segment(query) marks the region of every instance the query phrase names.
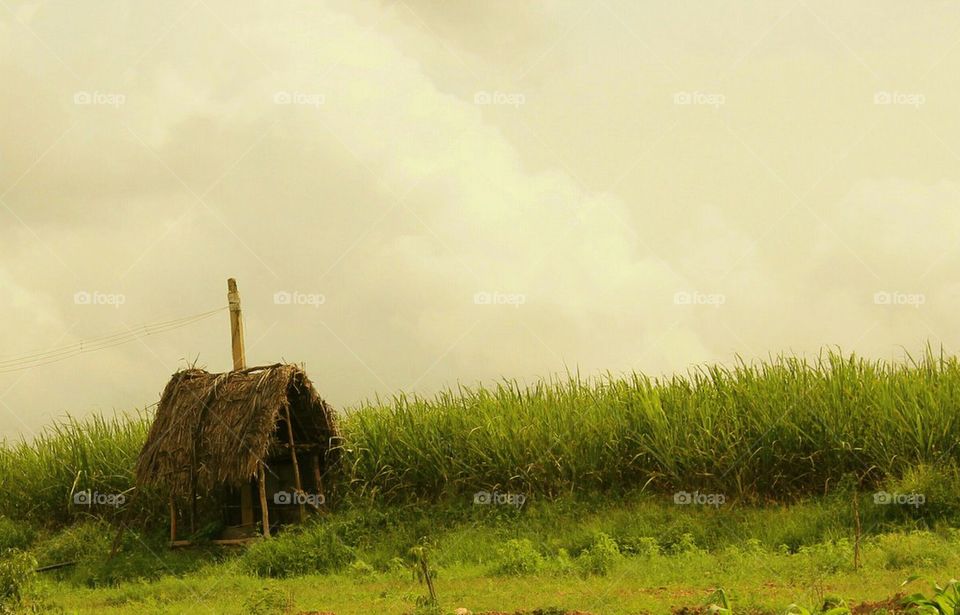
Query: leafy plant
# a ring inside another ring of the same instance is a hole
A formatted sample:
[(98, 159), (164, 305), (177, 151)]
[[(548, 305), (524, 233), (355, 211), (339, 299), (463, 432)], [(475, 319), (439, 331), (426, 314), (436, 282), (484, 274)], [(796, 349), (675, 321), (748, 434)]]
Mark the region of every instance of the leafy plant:
[(733, 612), (731, 602), (725, 590), (721, 587), (714, 590), (706, 601), (708, 610), (719, 615), (732, 615)]
[(797, 604), (791, 604), (788, 608), (787, 615), (850, 615), (851, 611), (849, 607), (842, 600), (836, 601), (826, 599), (819, 609), (812, 610)]
[(280, 588), (265, 586), (248, 595), (244, 601), (244, 612), (253, 615), (275, 615), (279, 613), (286, 613), (291, 611), (294, 605), (294, 601), (291, 595)]
[[(935, 582), (931, 582), (933, 594), (929, 597), (919, 592), (906, 596), (903, 600), (903, 605), (908, 608), (909, 612), (921, 615), (954, 615), (960, 611), (960, 581), (953, 579), (943, 586)], [(921, 578), (917, 575), (907, 579), (903, 584), (903, 587)]]
[(622, 560), (622, 555), (615, 540), (600, 531), (595, 537), (593, 544), (578, 557), (577, 562), (584, 573), (602, 576), (608, 574), (615, 564)]
[(506, 542), (498, 551), (498, 560), (494, 568), (495, 574), (517, 576), (537, 573), (544, 567), (545, 559), (529, 539), (513, 539)]

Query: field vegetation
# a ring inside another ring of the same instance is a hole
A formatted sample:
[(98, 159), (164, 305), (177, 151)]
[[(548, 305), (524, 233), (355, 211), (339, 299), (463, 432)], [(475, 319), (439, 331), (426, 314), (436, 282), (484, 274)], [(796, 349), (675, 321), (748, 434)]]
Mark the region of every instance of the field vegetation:
[[(0, 608), (38, 612), (301, 612), (372, 613), (448, 612), (460, 605), (475, 610), (558, 608), (604, 613), (668, 612), (676, 604), (705, 609), (722, 597), (736, 612), (783, 613), (793, 601), (797, 612), (821, 612), (831, 591), (847, 603), (892, 598), (904, 579), (916, 574), (945, 581), (956, 575), (960, 549), (960, 364), (955, 357), (931, 353), (895, 365), (827, 352), (812, 360), (784, 356), (764, 362), (699, 368), (683, 376), (652, 378), (636, 374), (588, 379), (573, 375), (523, 386), (510, 380), (484, 387), (459, 387), (428, 398), (407, 395), (365, 403), (342, 414), (342, 462), (326, 515), (241, 551), (208, 547), (173, 552), (166, 547), (165, 506), (157, 494), (135, 492), (131, 473), (151, 419), (149, 411), (114, 418), (64, 419), (36, 438), (0, 445)], [(124, 496), (122, 506), (88, 506), (75, 498), (83, 490)], [(439, 606), (429, 595), (425, 575), (440, 594)], [(116, 526), (123, 520), (131, 527), (117, 539)], [(938, 586), (950, 596), (956, 585)], [(899, 598), (881, 608), (900, 608)], [(217, 578), (208, 592), (200, 587)]]

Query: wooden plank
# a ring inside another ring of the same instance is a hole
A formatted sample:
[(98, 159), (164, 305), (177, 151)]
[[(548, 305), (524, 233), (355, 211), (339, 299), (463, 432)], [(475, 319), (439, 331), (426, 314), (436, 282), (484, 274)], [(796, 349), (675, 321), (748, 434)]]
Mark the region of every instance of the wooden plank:
[(48, 565), (40, 567), (34, 569), (34, 572), (43, 572), (47, 571), (60, 569), (66, 567), (76, 565), (78, 562), (75, 560), (54, 564)]
[[(230, 546), (250, 544), (261, 539), (260, 537), (256, 536), (254, 537), (236, 539), (215, 539), (210, 541), (210, 544), (222, 546)], [(178, 540), (174, 541), (171, 541), (169, 546), (172, 548), (181, 548), (193, 546), (193, 542), (189, 540)], [(68, 565), (72, 563), (66, 563), (58, 566)]]

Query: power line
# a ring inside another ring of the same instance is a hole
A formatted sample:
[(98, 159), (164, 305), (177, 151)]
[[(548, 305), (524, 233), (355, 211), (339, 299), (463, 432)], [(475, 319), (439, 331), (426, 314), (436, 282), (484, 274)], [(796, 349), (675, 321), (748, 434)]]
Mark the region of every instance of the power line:
[(115, 347), (148, 336), (180, 328), (201, 321), (227, 309), (227, 305), (206, 312), (170, 320), (146, 324), (108, 335), (101, 336), (60, 347), (10, 358), (0, 361), (0, 374), (24, 370), (64, 360), (80, 354)]
[(10, 364), (20, 363), (32, 359), (39, 360), (51, 355), (55, 355), (80, 349), (86, 349), (97, 344), (127, 338), (131, 339), (140, 334), (141, 330), (147, 334), (154, 332), (160, 328), (172, 327), (181, 323), (194, 321), (223, 310), (224, 308), (217, 309), (199, 314), (140, 326), (120, 332), (87, 340), (83, 340), (57, 348), (39, 352), (17, 356), (9, 359), (0, 360), (0, 367)]

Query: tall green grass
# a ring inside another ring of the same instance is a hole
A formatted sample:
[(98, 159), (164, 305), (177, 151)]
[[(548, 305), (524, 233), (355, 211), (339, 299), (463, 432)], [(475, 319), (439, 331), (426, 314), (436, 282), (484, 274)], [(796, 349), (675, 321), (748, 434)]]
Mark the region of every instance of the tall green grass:
[[(785, 501), (828, 492), (852, 476), (861, 478), (866, 486), (905, 476), (918, 467), (960, 468), (960, 361), (928, 351), (922, 358), (894, 364), (827, 352), (812, 360), (790, 357), (729, 367), (711, 366), (659, 380), (638, 374), (587, 379), (578, 376), (542, 381), (525, 388), (509, 380), (490, 387), (460, 387), (429, 398), (399, 395), (387, 403), (366, 403), (342, 415), (344, 438), (340, 494), (359, 499), (392, 500), (469, 496), (480, 490), (512, 491), (539, 498), (574, 493), (616, 493), (644, 487), (664, 493), (699, 490), (757, 501)], [(70, 419), (54, 425), (34, 440), (5, 443), (0, 450), (0, 515), (54, 523), (67, 522), (92, 511), (72, 504), (72, 492), (88, 489), (102, 493), (121, 493), (131, 489), (134, 464), (152, 417), (145, 411), (134, 417)]]
[(960, 458), (960, 363), (954, 358), (928, 352), (920, 359), (894, 364), (827, 352), (813, 360), (789, 357), (731, 367), (707, 366), (685, 375), (656, 380), (639, 374), (588, 380), (578, 377), (540, 382), (524, 389), (509, 380), (490, 388), (461, 388), (429, 398), (398, 396), (389, 404), (366, 404), (342, 421), (347, 445), (346, 472), (354, 492), (368, 496), (399, 498), (465, 494), (491, 488), (550, 496), (577, 490), (621, 490), (646, 486), (661, 490), (708, 490), (732, 497), (780, 501), (827, 492), (847, 475), (862, 478), (869, 485), (919, 465), (956, 465)]
[(32, 440), (5, 442), (0, 447), (0, 515), (12, 518), (33, 520), (43, 523), (55, 524), (93, 513), (100, 517), (113, 511), (109, 508), (74, 505), (73, 493), (87, 490), (104, 494), (123, 494), (130, 500), (135, 462), (150, 425), (151, 415), (145, 411), (133, 416), (119, 416), (108, 418), (96, 415), (80, 421), (70, 417), (47, 428)]

